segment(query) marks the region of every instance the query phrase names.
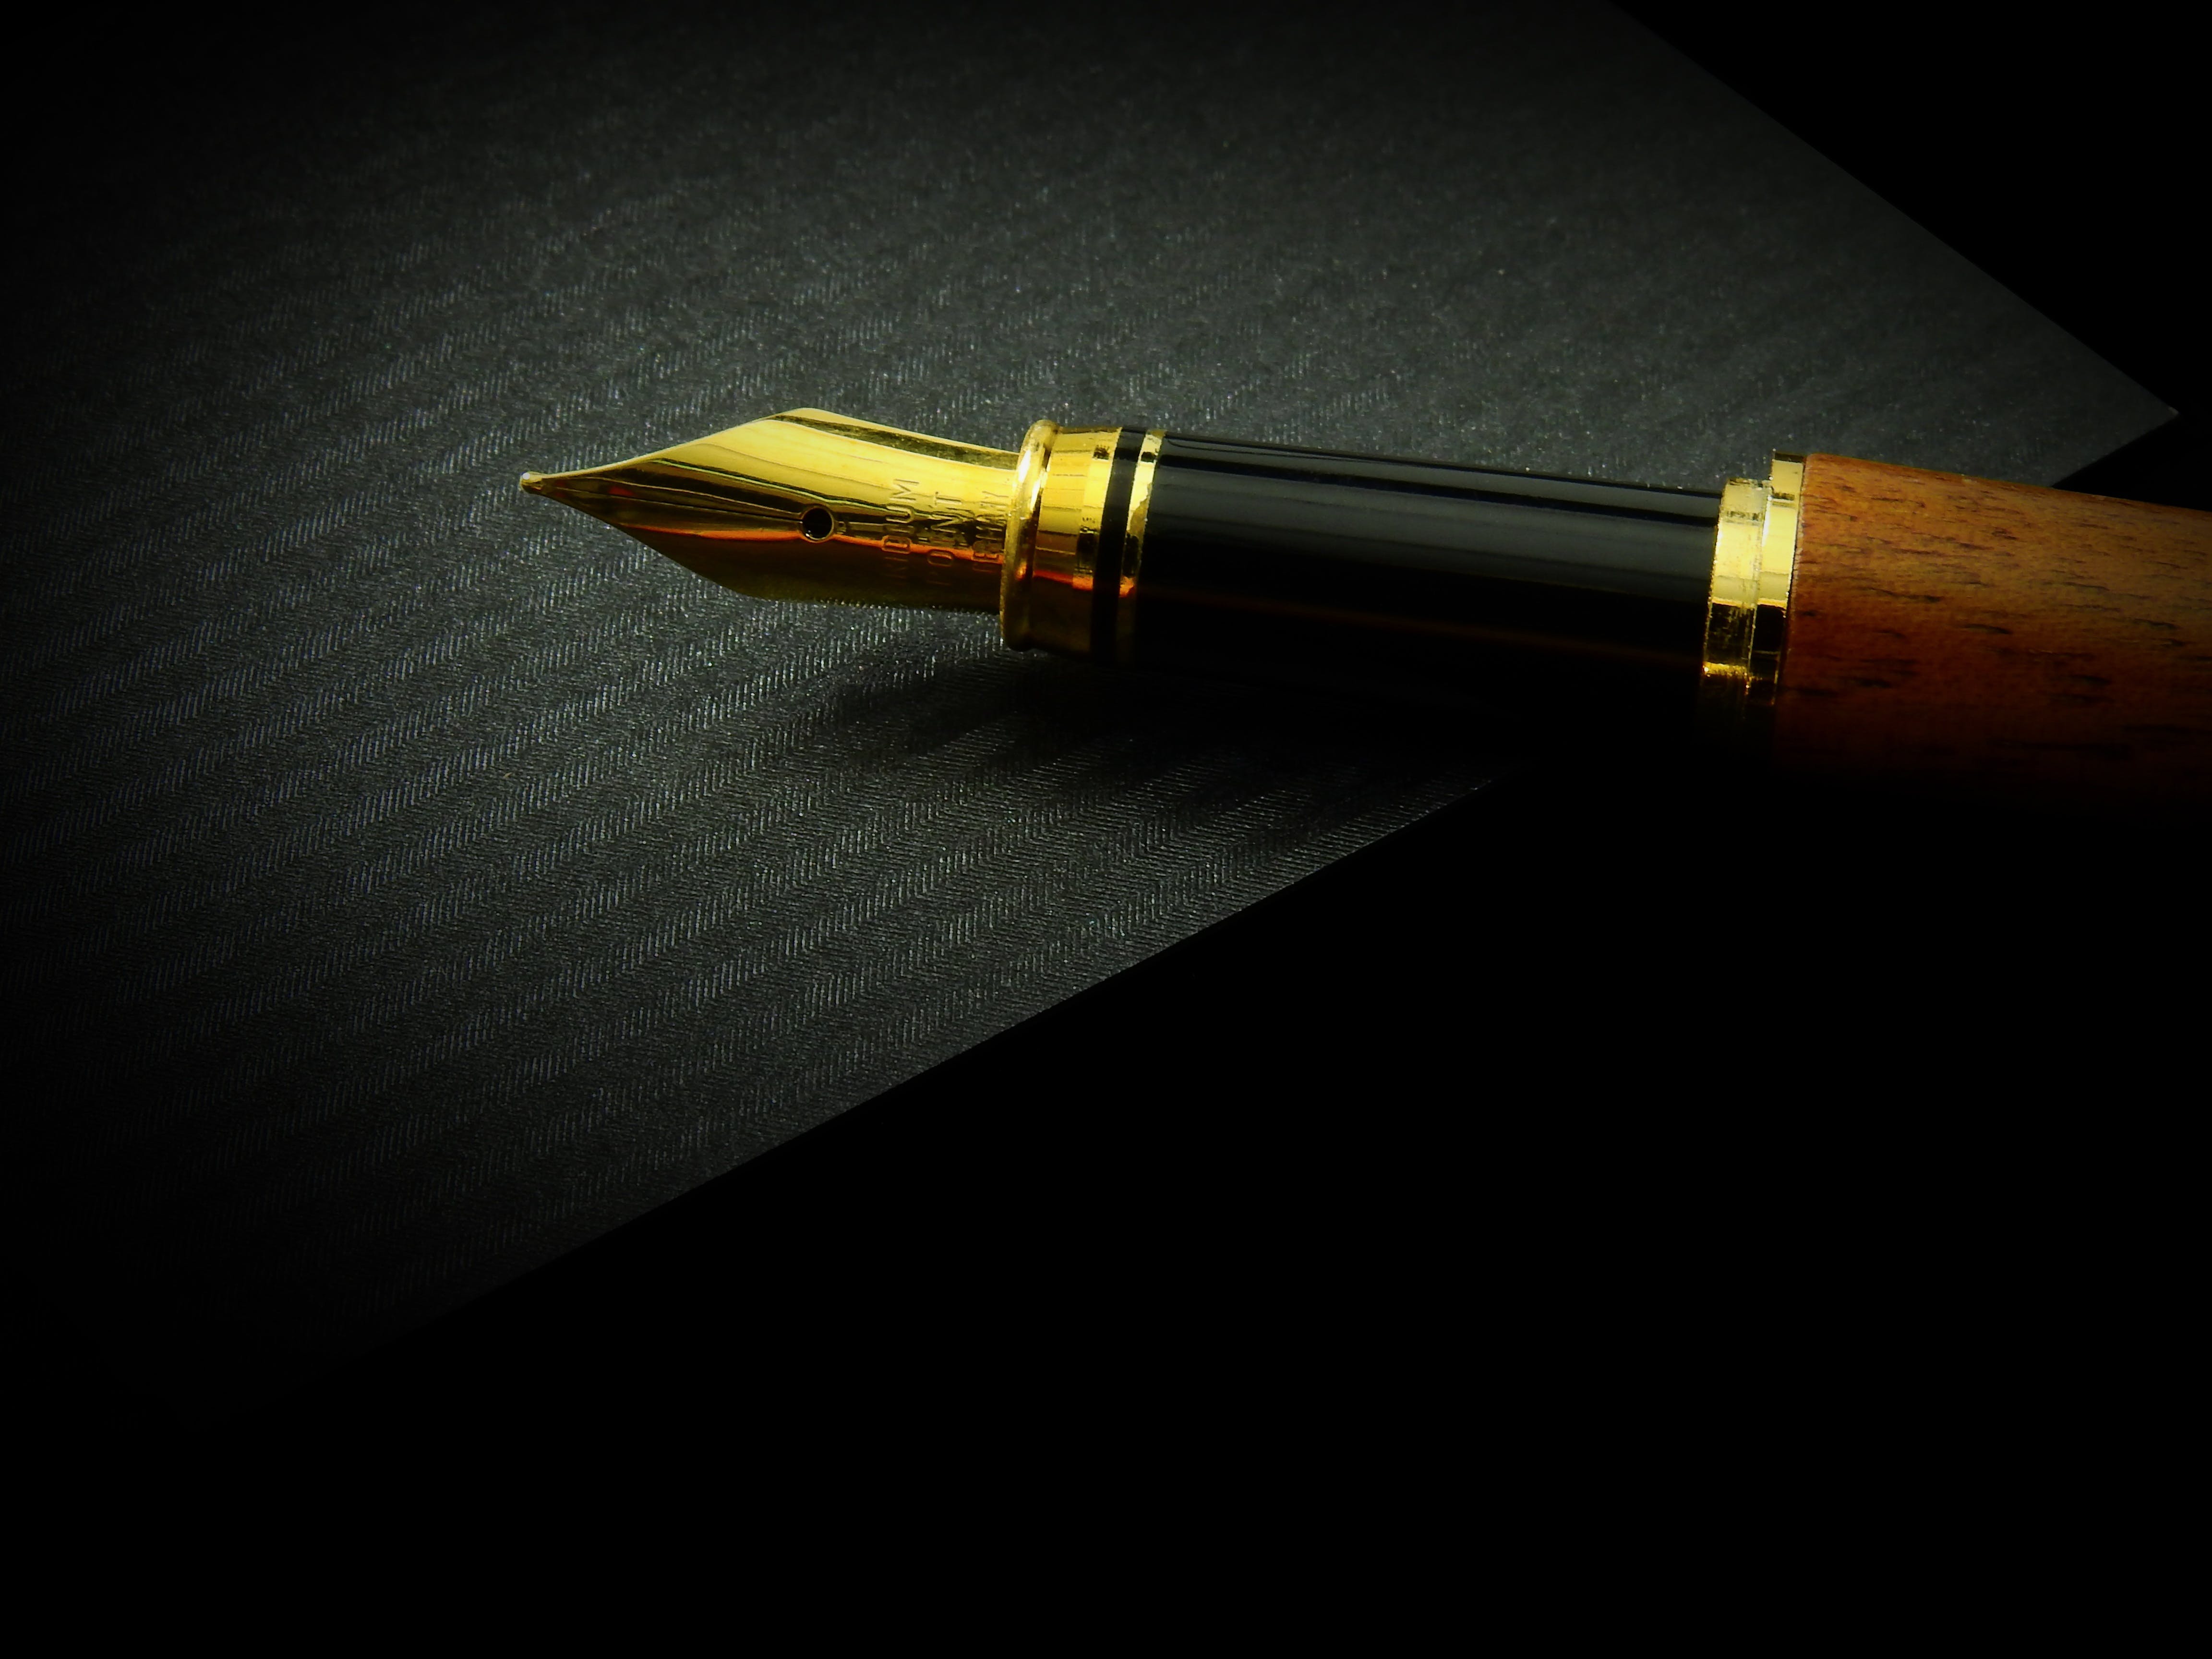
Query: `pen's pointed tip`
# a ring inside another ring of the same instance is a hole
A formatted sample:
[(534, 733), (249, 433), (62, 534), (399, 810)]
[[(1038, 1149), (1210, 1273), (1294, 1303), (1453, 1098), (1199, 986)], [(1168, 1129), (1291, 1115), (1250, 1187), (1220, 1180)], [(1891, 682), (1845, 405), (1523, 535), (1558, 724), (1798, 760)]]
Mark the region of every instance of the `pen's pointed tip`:
[(618, 464), (615, 466), (550, 474), (532, 471), (521, 473), (517, 483), (522, 491), (571, 506), (602, 520), (616, 521), (616, 515), (611, 509), (620, 505), (610, 497), (629, 497), (633, 492), (620, 482), (629, 464)]

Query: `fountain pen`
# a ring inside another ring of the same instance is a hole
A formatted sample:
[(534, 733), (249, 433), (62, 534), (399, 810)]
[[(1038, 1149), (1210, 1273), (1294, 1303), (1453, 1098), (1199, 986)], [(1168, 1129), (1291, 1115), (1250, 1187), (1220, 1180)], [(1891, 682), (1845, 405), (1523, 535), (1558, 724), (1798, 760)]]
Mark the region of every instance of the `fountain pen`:
[(2212, 514), (1824, 454), (1775, 454), (1768, 477), (1700, 492), (1111, 427), (1034, 423), (1018, 451), (991, 449), (802, 408), (612, 465), (521, 477), (522, 488), (591, 513), (709, 580), (755, 598), (996, 611), (1005, 642), (1116, 666), (1234, 675), (1356, 693), (1439, 697), (1548, 725), (1686, 736), (1784, 771), (2047, 803), (2197, 813), (2212, 803)]

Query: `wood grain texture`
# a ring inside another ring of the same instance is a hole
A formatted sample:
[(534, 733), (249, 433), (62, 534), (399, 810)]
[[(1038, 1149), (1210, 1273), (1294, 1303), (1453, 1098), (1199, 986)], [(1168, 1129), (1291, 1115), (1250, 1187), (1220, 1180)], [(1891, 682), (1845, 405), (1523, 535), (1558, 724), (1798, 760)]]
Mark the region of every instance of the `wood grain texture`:
[(2212, 514), (1818, 454), (1808, 459), (1787, 652), (1775, 714), (1774, 761), (1781, 769), (2059, 804), (2199, 811), (2212, 802)]

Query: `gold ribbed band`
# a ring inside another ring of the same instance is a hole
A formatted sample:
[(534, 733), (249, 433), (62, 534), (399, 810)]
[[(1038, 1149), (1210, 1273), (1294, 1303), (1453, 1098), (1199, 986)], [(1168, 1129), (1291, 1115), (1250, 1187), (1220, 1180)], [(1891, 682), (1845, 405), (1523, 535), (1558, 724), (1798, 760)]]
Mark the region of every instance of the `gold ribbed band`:
[(1000, 598), (1001, 636), (1012, 647), (1042, 647), (1062, 654), (1127, 663), (1133, 654), (1134, 599), (1152, 490), (1164, 433), (1128, 428), (1078, 428), (1041, 421), (1029, 429), (1014, 470), (1005, 532)]
[(1784, 665), (1804, 468), (1803, 457), (1777, 453), (1767, 482), (1733, 478), (1725, 485), (1717, 531), (1709, 597), (1699, 702), (1699, 724), (1708, 741), (1736, 752), (1763, 758), (1769, 749), (1774, 701)]

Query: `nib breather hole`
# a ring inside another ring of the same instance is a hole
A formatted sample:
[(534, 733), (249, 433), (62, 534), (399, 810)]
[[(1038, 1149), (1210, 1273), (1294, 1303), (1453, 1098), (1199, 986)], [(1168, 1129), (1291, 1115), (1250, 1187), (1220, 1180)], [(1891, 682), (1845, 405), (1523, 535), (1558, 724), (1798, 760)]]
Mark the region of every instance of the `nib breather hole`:
[(809, 540), (818, 541), (827, 538), (832, 532), (835, 526), (833, 516), (826, 507), (816, 507), (807, 511), (801, 519), (800, 525), (803, 535)]

